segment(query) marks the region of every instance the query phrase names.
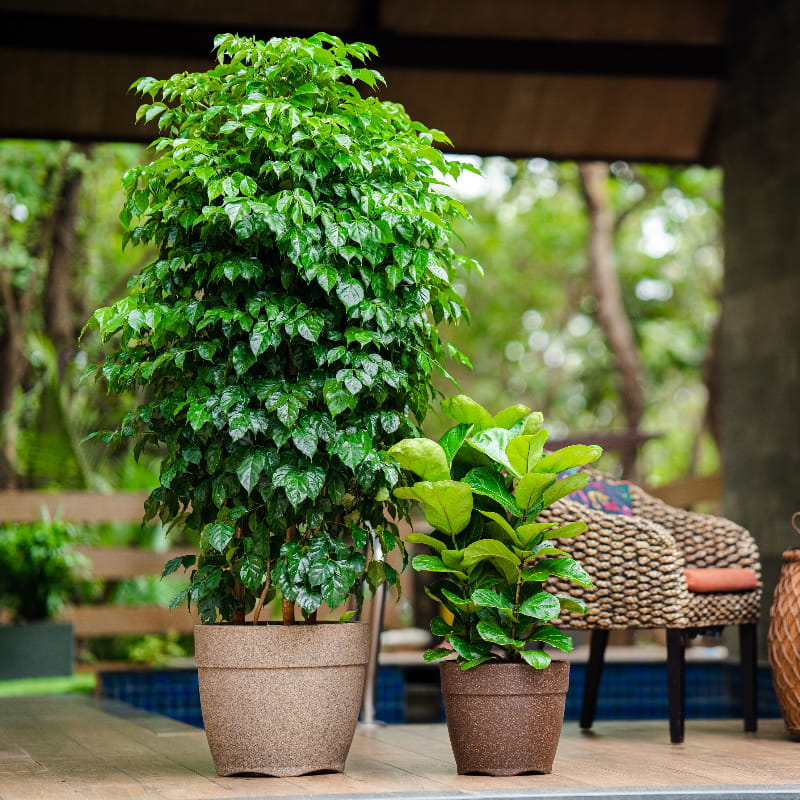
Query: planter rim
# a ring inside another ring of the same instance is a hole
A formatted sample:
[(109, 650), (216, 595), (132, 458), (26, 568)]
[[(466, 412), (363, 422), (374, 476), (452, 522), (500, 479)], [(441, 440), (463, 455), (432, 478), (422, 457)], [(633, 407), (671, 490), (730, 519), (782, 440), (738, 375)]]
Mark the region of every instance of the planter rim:
[(340, 624), (296, 625), (288, 626), (267, 624), (261, 625), (196, 625), (194, 629), (196, 662), (199, 669), (270, 669), (335, 667), (349, 665), (364, 665), (367, 659), (370, 622)]
[(537, 669), (527, 664), (501, 662), (485, 663), (464, 671), (456, 661), (440, 661), (440, 672), (443, 692), (454, 695), (478, 695), (487, 696), (561, 694), (567, 691), (569, 683), (570, 662), (563, 660), (553, 660), (549, 666), (543, 669)]

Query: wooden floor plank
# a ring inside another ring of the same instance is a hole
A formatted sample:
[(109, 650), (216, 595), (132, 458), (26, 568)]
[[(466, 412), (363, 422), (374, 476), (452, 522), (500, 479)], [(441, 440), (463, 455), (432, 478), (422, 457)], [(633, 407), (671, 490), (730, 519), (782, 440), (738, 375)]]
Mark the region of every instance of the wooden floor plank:
[(0, 699), (0, 800), (215, 800), (243, 798), (371, 798), (389, 794), (400, 800), (435, 798), (454, 800), (490, 794), (492, 798), (566, 794), (612, 797), (623, 786), (628, 793), (678, 792), (664, 787), (696, 787), (698, 792), (711, 790), (710, 796), (745, 798), (771, 786), (771, 797), (800, 798), (800, 744), (788, 739), (779, 720), (764, 720), (757, 734), (743, 734), (739, 720), (689, 721), (683, 745), (669, 745), (666, 722), (602, 722), (590, 733), (580, 732), (575, 722), (565, 725), (552, 775), (503, 778), (457, 775), (446, 729), (440, 725), (405, 725), (358, 729), (345, 773), (285, 778), (220, 778), (214, 771), (203, 732), (118, 705), (115, 716), (105, 712), (96, 700), (72, 696), (66, 697)]

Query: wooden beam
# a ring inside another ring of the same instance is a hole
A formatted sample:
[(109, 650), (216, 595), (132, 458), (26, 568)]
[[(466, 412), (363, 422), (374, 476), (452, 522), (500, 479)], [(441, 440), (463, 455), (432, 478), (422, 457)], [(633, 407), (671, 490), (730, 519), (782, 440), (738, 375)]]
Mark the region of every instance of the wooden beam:
[(89, 638), (103, 636), (138, 635), (176, 631), (183, 633), (190, 633), (199, 620), (184, 607), (173, 610), (154, 606), (101, 606), (73, 607), (64, 611), (60, 618), (74, 623), (76, 636)]
[[(164, 552), (160, 552), (134, 547), (84, 547), (78, 548), (78, 552), (88, 558), (91, 563), (91, 571), (94, 576), (107, 580), (121, 580), (141, 576), (160, 576), (165, 563), (172, 558), (183, 556), (190, 552), (192, 548), (188, 547), (182, 548), (174, 548)], [(181, 569), (178, 574), (183, 574)]]
[(40, 491), (2, 491), (0, 495), (0, 522), (40, 522), (44, 514), (69, 521), (89, 523), (122, 522), (130, 522), (141, 523), (144, 513), (143, 506), (148, 494), (132, 492), (109, 494), (110, 495), (86, 492), (63, 492), (51, 493)]

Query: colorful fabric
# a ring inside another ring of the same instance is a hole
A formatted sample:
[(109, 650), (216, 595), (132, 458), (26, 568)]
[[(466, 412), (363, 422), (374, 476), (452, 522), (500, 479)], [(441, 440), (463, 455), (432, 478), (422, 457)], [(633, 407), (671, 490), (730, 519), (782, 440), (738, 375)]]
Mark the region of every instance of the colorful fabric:
[(633, 515), (631, 504), (631, 497), (628, 485), (621, 483), (610, 483), (598, 480), (590, 480), (584, 488), (569, 495), (568, 499), (605, 513), (629, 516)]

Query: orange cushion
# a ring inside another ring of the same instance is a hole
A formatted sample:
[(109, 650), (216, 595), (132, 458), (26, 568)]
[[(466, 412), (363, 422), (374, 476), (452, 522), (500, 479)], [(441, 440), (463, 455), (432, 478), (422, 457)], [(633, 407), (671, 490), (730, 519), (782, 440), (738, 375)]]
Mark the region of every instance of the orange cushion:
[(754, 570), (747, 568), (731, 568), (686, 568), (684, 572), (689, 591), (697, 593), (719, 593), (749, 591), (758, 588), (758, 576)]

